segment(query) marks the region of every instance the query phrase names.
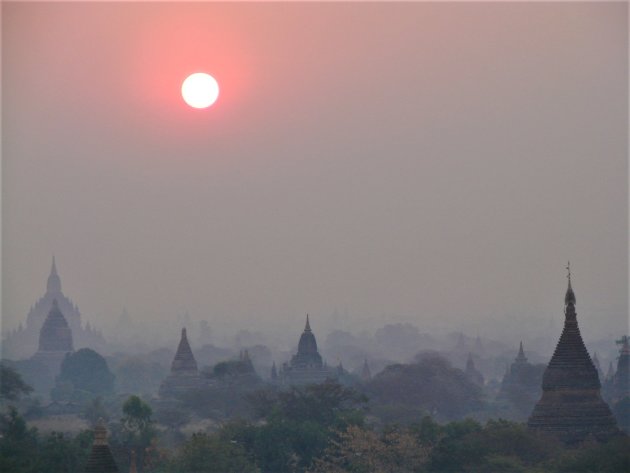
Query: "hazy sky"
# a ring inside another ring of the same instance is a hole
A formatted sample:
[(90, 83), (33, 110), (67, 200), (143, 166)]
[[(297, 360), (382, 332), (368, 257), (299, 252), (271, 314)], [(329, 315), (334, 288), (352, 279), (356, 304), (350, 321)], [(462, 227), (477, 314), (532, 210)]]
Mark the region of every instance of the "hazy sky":
[[(5, 328), (15, 328), (44, 289), (54, 252), (65, 290), (92, 324), (110, 330), (125, 306), (132, 318), (171, 330), (171, 321), (188, 310), (192, 320), (207, 319), (217, 334), (242, 328), (299, 334), (307, 311), (316, 331), (330, 330), (329, 313), (347, 311), (355, 329), (371, 329), (386, 322), (410, 321), (422, 329), (441, 327), (519, 338), (521, 332), (541, 334), (550, 318), (562, 324), (566, 261), (571, 260), (579, 321), (586, 339), (626, 330), (628, 314), (628, 19), (626, 3), (427, 4), (21, 3), (3, 2), (2, 23), (2, 237), (3, 320)], [(216, 106), (199, 112), (184, 105), (178, 90), (184, 77), (199, 70), (214, 74), (222, 90)]]

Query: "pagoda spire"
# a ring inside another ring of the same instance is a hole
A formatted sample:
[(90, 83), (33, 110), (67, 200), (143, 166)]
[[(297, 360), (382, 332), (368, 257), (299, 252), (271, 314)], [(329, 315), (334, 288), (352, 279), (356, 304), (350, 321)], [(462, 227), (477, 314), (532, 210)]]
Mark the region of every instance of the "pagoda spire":
[(527, 359), (524, 353), (522, 340), (521, 340), (518, 354), (515, 360), (517, 362), (522, 363), (526, 363), (527, 361)]
[(47, 293), (61, 293), (61, 281), (57, 271), (55, 257), (53, 254), (52, 259), (51, 271), (47, 281)]
[(602, 400), (600, 390), (601, 386), (597, 370), (584, 344), (578, 325), (575, 308), (576, 299), (571, 284), (570, 264), (567, 268), (568, 287), (565, 296), (565, 320), (564, 327), (552, 356), (543, 375), (542, 386), (542, 395), (528, 420), (528, 428), (537, 431), (544, 431), (557, 436), (566, 443), (577, 444), (592, 434), (598, 440), (604, 441), (618, 433), (616, 422), (607, 404)]
[(575, 319), (576, 314), (575, 311), (576, 298), (571, 284), (571, 278), (570, 263), (569, 261), (566, 268), (567, 272), (568, 285), (567, 290), (565, 296), (565, 314), (567, 318), (571, 318)]

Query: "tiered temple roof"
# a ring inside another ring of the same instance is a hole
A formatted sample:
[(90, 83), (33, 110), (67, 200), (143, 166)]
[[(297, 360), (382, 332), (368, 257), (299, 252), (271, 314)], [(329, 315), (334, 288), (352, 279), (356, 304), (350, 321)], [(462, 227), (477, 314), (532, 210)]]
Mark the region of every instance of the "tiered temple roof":
[(544, 373), (542, 385), (543, 393), (527, 422), (530, 429), (552, 433), (567, 443), (574, 444), (591, 437), (603, 441), (618, 433), (616, 423), (607, 404), (602, 399), (600, 393), (600, 383), (596, 369), (583, 342), (577, 322), (575, 306), (576, 300), (571, 284), (570, 271), (568, 277), (568, 287), (565, 297), (565, 319), (564, 328), (553, 355)]
[(334, 370), (330, 370), (323, 362), (322, 358), (318, 351), (316, 340), (310, 326), (309, 317), (307, 313), (305, 328), (300, 338), (297, 353), (293, 356), (289, 365), (285, 363), (282, 368), (280, 375), (281, 380), (287, 384), (304, 384), (319, 383), (324, 381), (328, 378), (336, 376)]
[(36, 354), (32, 358), (46, 366), (52, 375), (56, 375), (66, 354), (73, 351), (73, 341), (72, 332), (64, 316), (60, 310), (56, 299), (53, 299), (50, 310), (40, 330), (39, 343), (39, 348)]
[(186, 328), (182, 328), (181, 336), (177, 351), (171, 365), (171, 370), (169, 375), (162, 383), (159, 390), (160, 397), (165, 398), (174, 397), (188, 390), (199, 386), (200, 379), (196, 361), (187, 338)]
[(107, 441), (107, 431), (101, 420), (94, 429), (94, 439), (92, 449), (85, 469), (85, 473), (118, 473), (119, 471), (112, 454)]
[(21, 323), (18, 329), (10, 332), (2, 344), (2, 357), (17, 359), (27, 358), (33, 355), (37, 350), (40, 332), (49, 312), (53, 300), (57, 301), (58, 306), (72, 332), (74, 345), (78, 347), (89, 347), (99, 351), (106, 348), (106, 343), (101, 333), (88, 325), (83, 325), (80, 311), (76, 304), (63, 294), (61, 280), (53, 256), (50, 272), (47, 281), (45, 294), (37, 300), (28, 312), (25, 327)]

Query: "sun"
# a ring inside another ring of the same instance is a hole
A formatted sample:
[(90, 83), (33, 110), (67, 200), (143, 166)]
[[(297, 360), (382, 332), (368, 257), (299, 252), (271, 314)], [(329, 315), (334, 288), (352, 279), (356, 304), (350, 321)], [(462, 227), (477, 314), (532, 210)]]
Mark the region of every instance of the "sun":
[(214, 104), (218, 97), (219, 93), (219, 86), (216, 80), (209, 74), (199, 72), (189, 75), (183, 82), (181, 88), (182, 97), (189, 106), (200, 109), (206, 108)]

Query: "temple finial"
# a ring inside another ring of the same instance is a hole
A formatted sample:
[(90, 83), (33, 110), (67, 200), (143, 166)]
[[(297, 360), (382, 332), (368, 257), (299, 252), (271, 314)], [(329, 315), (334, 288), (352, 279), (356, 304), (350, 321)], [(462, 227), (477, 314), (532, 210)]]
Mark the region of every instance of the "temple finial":
[(310, 332), (311, 330), (309, 319), (309, 315), (307, 312), (306, 316), (306, 320), (305, 331), (306, 331)]
[(61, 283), (60, 278), (57, 272), (55, 257), (53, 254), (52, 259), (51, 270), (47, 282), (47, 292), (52, 293), (56, 293), (61, 292)]
[(567, 274), (568, 284), (567, 291), (565, 297), (565, 305), (569, 305), (570, 304), (574, 305), (576, 304), (576, 300), (574, 292), (572, 288), (571, 281), (571, 279), (570, 262), (569, 261), (566, 268), (567, 270)]

